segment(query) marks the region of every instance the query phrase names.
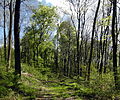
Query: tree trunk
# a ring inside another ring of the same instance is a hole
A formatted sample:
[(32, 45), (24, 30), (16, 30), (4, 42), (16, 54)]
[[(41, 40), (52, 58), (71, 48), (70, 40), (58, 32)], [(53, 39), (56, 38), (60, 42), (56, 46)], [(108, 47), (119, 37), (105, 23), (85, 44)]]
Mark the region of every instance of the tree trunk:
[(76, 36), (77, 38), (77, 73), (79, 76), (80, 72), (80, 62), (79, 64), (80, 60), (80, 55), (79, 52), (80, 54), (79, 49), (79, 45), (80, 43), (79, 42), (80, 38), (79, 40), (80, 36), (80, 12), (79, 12), (78, 25), (78, 31)]
[(20, 31), (20, 27), (19, 23), (20, 17), (20, 6), (21, 0), (16, 0), (15, 9), (14, 22), (14, 39), (15, 53), (15, 74), (17, 74), (21, 75), (21, 68), (20, 55), (20, 39), (19, 35)]
[(69, 37), (68, 46), (68, 63), (67, 61), (68, 65), (67, 68), (68, 66), (68, 76), (70, 77), (72, 75), (71, 68), (71, 62), (70, 64), (71, 60), (70, 58), (71, 56), (70, 57), (71, 53), (70, 51), (71, 49), (71, 43), (70, 45), (71, 38), (71, 34), (69, 30), (68, 31), (68, 39)]
[(8, 62), (6, 63), (8, 63), (7, 67), (7, 71), (10, 67), (11, 65), (11, 50), (12, 46), (11, 48), (12, 42), (12, 0), (10, 2), (9, 10), (10, 14), (10, 18), (9, 29), (8, 42)]
[(115, 88), (118, 89), (118, 78), (117, 65), (117, 42), (115, 32), (116, 34), (115, 29), (115, 24), (116, 18), (117, 12), (116, 14), (117, 8), (117, 0), (113, 0), (113, 10), (112, 23), (112, 36), (113, 50), (113, 66), (114, 78), (115, 84)]
[(120, 50), (119, 52), (119, 68), (120, 66)]
[[(103, 31), (105, 31), (105, 26), (101, 25), (101, 34), (100, 43), (101, 57), (100, 64), (99, 73), (102, 74), (103, 66), (103, 60), (104, 58), (103, 59), (104, 55), (104, 51), (105, 39), (104, 41), (105, 37), (105, 33), (107, 33)], [(103, 16), (102, 19), (104, 19), (105, 18), (104, 13), (104, 0), (103, 0), (103, 4), (102, 9)], [(102, 22), (103, 24), (103, 21)]]
[(88, 75), (87, 79), (89, 82), (90, 78), (90, 73), (91, 67), (90, 69), (91, 65), (92, 58), (93, 48), (93, 44), (94, 40), (93, 42), (94, 37), (94, 33), (96, 24), (97, 17), (100, 5), (100, 0), (98, 2), (97, 9), (95, 13), (95, 15), (94, 19), (92, 32), (91, 43), (91, 47), (89, 60), (88, 64), (89, 62), (88, 69)]
[[(36, 37), (34, 33), (34, 42), (33, 51), (33, 55), (34, 67), (36, 66), (36, 54), (35, 47), (35, 43)], [(34, 28), (33, 29), (34, 31)]]
[(55, 70), (57, 74), (59, 68), (58, 61), (58, 38), (59, 34), (57, 32), (57, 45), (56, 43), (57, 49), (56, 49), (54, 54), (55, 60)]
[(4, 53), (5, 65), (6, 63), (6, 18), (5, 9), (6, 11), (5, 6), (5, 0), (4, 1)]

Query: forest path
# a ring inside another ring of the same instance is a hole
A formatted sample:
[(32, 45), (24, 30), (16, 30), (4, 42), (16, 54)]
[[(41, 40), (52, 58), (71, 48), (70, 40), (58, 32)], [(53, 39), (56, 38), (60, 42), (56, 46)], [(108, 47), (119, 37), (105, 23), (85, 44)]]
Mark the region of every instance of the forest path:
[[(36, 96), (35, 100), (76, 100), (75, 93), (76, 91), (74, 89), (77, 84), (72, 81), (73, 80), (68, 79), (66, 80), (67, 79), (63, 80), (57, 79), (41, 80), (36, 78), (32, 75), (27, 73), (22, 73), (23, 82), (28, 84), (24, 84), (27, 85), (29, 84), (29, 88), (31, 88), (35, 89), (35, 92), (32, 94)], [(27, 100), (26, 98), (25, 100)], [(31, 96), (32, 98), (32, 95)]]
[[(31, 94), (31, 95), (29, 100), (108, 100), (112, 100), (111, 97), (107, 96), (102, 96), (96, 95), (92, 88), (90, 88), (86, 86), (85, 85), (84, 81), (83, 79), (79, 79), (79, 83), (78, 80), (72, 79), (66, 77), (58, 78), (60, 79), (52, 78), (45, 80), (43, 80), (36, 78), (32, 75), (26, 75), (25, 77), (29, 78), (28, 79), (27, 81), (26, 79), (27, 83), (27, 86), (29, 82), (29, 88), (32, 88), (36, 90)], [(34, 95), (35, 95), (35, 98), (33, 99), (30, 98)], [(22, 99), (24, 100), (28, 100), (29, 99)], [(24, 83), (26, 83), (25, 80), (24, 81)]]
[(37, 95), (38, 99), (37, 97), (36, 100), (75, 100), (76, 97), (73, 95), (75, 92), (75, 91), (70, 89), (70, 86), (62, 82), (57, 81), (59, 82), (53, 81), (42, 81), (44, 85), (43, 84), (43, 88), (42, 86), (41, 88)]

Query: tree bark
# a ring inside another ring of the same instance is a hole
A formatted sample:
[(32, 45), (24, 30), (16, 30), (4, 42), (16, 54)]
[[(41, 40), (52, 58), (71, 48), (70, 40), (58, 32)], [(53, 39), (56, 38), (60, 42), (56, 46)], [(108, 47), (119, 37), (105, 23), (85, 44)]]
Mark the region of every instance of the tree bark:
[(21, 0), (16, 0), (15, 9), (14, 22), (14, 39), (15, 53), (15, 74), (17, 74), (21, 75), (21, 68), (20, 55), (20, 36), (19, 38), (20, 28), (19, 24), (20, 16), (20, 6)]
[(117, 41), (115, 33), (116, 33), (115, 30), (116, 25), (115, 27), (116, 22), (115, 24), (117, 13), (116, 14), (117, 8), (117, 0), (113, 0), (113, 10), (112, 23), (112, 36), (113, 50), (113, 66), (114, 78), (115, 84), (115, 88), (118, 89), (118, 78), (117, 65)]

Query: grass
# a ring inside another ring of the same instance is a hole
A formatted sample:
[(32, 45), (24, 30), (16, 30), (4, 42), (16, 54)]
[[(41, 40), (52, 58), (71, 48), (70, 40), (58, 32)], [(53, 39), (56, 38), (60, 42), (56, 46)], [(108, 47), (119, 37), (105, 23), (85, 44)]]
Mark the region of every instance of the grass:
[[(22, 65), (22, 74), (21, 78), (18, 82), (18, 84), (15, 84), (14, 81), (14, 73), (13, 75), (14, 70), (10, 70), (9, 73), (5, 72), (4, 67), (0, 65), (0, 69), (3, 71), (0, 71), (0, 98), (3, 99), (10, 100), (13, 98), (17, 100), (26, 100), (38, 98), (51, 98), (54, 100), (63, 100), (67, 98), (71, 99), (72, 100), (87, 100), (85, 99), (92, 100), (113, 100), (116, 98), (120, 98), (120, 92), (114, 90), (113, 81), (112, 73), (104, 74), (102, 77), (102, 78), (98, 76), (95, 80), (95, 76), (98, 74), (92, 73), (91, 72), (91, 76), (92, 78), (89, 85), (82, 79), (84, 78), (79, 77), (71, 79), (67, 77), (61, 76), (63, 77), (57, 77), (60, 75), (57, 75), (51, 72), (51, 69), (47, 68), (36, 68), (23, 64)], [(13, 85), (16, 89), (15, 91), (12, 87), (13, 87)]]

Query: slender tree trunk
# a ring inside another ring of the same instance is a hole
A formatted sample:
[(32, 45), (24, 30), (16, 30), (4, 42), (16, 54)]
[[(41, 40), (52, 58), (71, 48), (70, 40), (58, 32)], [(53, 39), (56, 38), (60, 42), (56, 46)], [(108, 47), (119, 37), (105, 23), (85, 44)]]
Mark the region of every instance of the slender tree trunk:
[(6, 18), (5, 9), (6, 11), (5, 6), (5, 0), (4, 1), (4, 53), (5, 65), (6, 63)]
[(58, 71), (58, 53), (57, 48), (54, 52), (54, 57), (55, 69), (56, 74)]
[(63, 61), (64, 71), (64, 75), (67, 76), (67, 73), (66, 68), (67, 70), (66, 63), (66, 59), (65, 54), (63, 54), (64, 56)]
[[(106, 33), (107, 31), (106, 36), (106, 41), (105, 45), (106, 43), (105, 48), (105, 59), (104, 64), (105, 62), (104, 69), (104, 73), (106, 73), (106, 71), (108, 63), (108, 59), (109, 47), (108, 36), (110, 32), (110, 28), (108, 27), (110, 27), (108, 23), (108, 25), (106, 28)], [(108, 3), (109, 4), (111, 5), (107, 8), (107, 16), (109, 17), (111, 13), (112, 3), (109, 3), (109, 0)], [(109, 18), (108, 22), (109, 24), (110, 23), (110, 19)]]
[(97, 64), (96, 65), (97, 71), (99, 71), (99, 67), (100, 59), (100, 47), (99, 49), (100, 45), (98, 36), (98, 32), (97, 34), (99, 27), (100, 26), (97, 26), (97, 30), (95, 36), (96, 34), (97, 42), (97, 57), (96, 55), (97, 59), (97, 62), (96, 60)]
[[(98, 68), (98, 72), (100, 72), (102, 63), (101, 61), (102, 57), (101, 59), (102, 51), (103, 46), (101, 45), (103, 45), (102, 40), (103, 42), (103, 26), (101, 26), (101, 32), (100, 37), (99, 50), (99, 54), (98, 59), (99, 57)], [(103, 23), (103, 22), (102, 21), (102, 23)]]
[(57, 32), (57, 49), (55, 51), (55, 56), (54, 54), (55, 58), (55, 65), (56, 67), (55, 68), (57, 74), (59, 68), (57, 67), (59, 67), (58, 64), (58, 38), (59, 34)]
[(70, 62), (71, 58), (70, 60), (71, 55), (70, 57), (71, 53), (70, 55), (71, 45), (70, 43), (71, 39), (71, 35), (69, 29), (68, 31), (69, 40), (68, 45), (68, 76), (70, 76), (72, 74), (71, 69), (71, 64)]
[[(81, 34), (81, 42), (80, 49), (80, 53), (83, 53), (81, 52), (82, 50), (84, 37), (84, 33), (86, 21), (86, 10), (84, 10), (83, 15), (82, 27)], [(85, 0), (84, 4), (84, 8), (86, 8), (86, 4), (87, 0)]]
[(89, 60), (88, 64), (89, 62), (88, 69), (88, 75), (87, 79), (89, 82), (90, 78), (90, 73), (91, 67), (90, 69), (91, 65), (92, 58), (93, 48), (93, 44), (94, 40), (93, 42), (94, 37), (94, 33), (96, 24), (97, 17), (100, 5), (100, 0), (98, 2), (97, 9), (95, 13), (95, 15), (94, 19), (92, 32), (91, 43), (91, 47)]
[[(101, 39), (100, 39), (101, 60), (100, 60), (100, 68), (99, 68), (99, 73), (102, 74), (102, 70), (103, 70), (103, 59), (104, 59), (103, 57), (104, 57), (104, 45), (105, 45), (105, 40), (104, 40), (105, 39), (105, 32), (104, 31), (106, 31), (104, 30), (105, 28), (103, 25), (101, 25)], [(103, 13), (103, 17), (102, 18), (104, 18), (104, 0), (103, 0), (103, 5), (102, 5), (102, 13)], [(103, 23), (103, 21), (102, 22)], [(104, 42), (103, 42), (104, 41)]]
[(11, 50), (12, 46), (11, 48), (12, 42), (12, 0), (10, 2), (9, 13), (10, 11), (10, 18), (9, 29), (8, 42), (8, 59), (7, 62), (8, 60), (7, 64), (8, 63), (7, 67), (7, 71), (10, 67), (11, 65)]
[(119, 68), (120, 66), (120, 50), (119, 52)]
[[(99, 72), (101, 75), (103, 71), (103, 61), (104, 57), (103, 59), (104, 55), (104, 53), (105, 49), (104, 51), (105, 45), (105, 40), (104, 40), (102, 47), (101, 52), (101, 59)], [(104, 33), (104, 39), (105, 39), (105, 35)]]
[(78, 25), (78, 30), (76, 38), (77, 36), (77, 73), (79, 76), (80, 72), (80, 55), (79, 52), (80, 54), (79, 47), (80, 42), (79, 44), (80, 36), (80, 12), (79, 12)]
[(106, 35), (105, 46), (104, 50), (106, 51), (104, 51), (105, 53), (104, 59), (105, 57), (104, 66), (104, 73), (106, 73), (107, 64), (108, 56), (108, 50), (107, 52), (108, 44), (108, 37), (107, 37), (109, 33), (109, 26), (106, 27), (106, 33), (107, 31)]
[[(34, 33), (34, 42), (33, 51), (33, 55), (34, 67), (36, 66), (36, 59), (35, 54), (36, 56), (35, 47), (35, 43), (36, 37)], [(34, 28), (33, 29), (34, 31)]]
[[(29, 58), (30, 54), (29, 56), (30, 52), (29, 46), (26, 48), (27, 53), (26, 51), (26, 61), (28, 65), (30, 65), (29, 61), (30, 57)], [(28, 39), (28, 43), (29, 45), (29, 40)]]
[(74, 60), (74, 74), (75, 76), (77, 72), (75, 71), (77, 71), (76, 66), (76, 50), (74, 50), (74, 58), (73, 56)]
[(84, 58), (84, 65), (86, 65), (88, 56), (88, 51), (87, 53), (88, 49), (87, 46), (88, 40), (86, 36), (85, 42), (84, 49), (85, 47)]
[(106, 73), (107, 65), (107, 59), (108, 61), (107, 57), (108, 59), (107, 51), (108, 42), (107, 44), (107, 38), (106, 36), (105, 45), (105, 55), (104, 68), (104, 73)]
[(38, 62), (39, 56), (39, 46), (37, 46), (36, 49), (37, 51), (36, 52), (37, 60), (36, 58), (37, 62), (36, 61), (38, 67), (39, 64)]
[[(84, 10), (83, 20), (82, 27), (81, 36), (81, 40), (79, 52), (79, 55), (80, 59), (79, 57), (80, 61), (80, 65), (82, 65), (83, 63), (83, 59), (82, 61), (83, 55), (82, 56), (83, 52), (82, 54), (83, 42), (83, 34), (85, 26), (85, 20), (86, 14)], [(80, 76), (82, 76), (82, 67), (80, 66)], [(84, 8), (86, 5), (85, 3)]]
[(88, 41), (87, 35), (86, 34), (85, 44), (84, 49), (85, 47), (85, 52), (84, 56), (85, 54), (84, 61), (84, 65), (86, 66), (85, 69), (86, 70), (85, 75), (85, 79), (87, 79), (87, 65), (86, 67), (88, 60), (87, 62), (88, 58), (87, 60), (88, 56), (88, 49), (87, 45)]
[(21, 75), (21, 68), (20, 55), (20, 39), (19, 35), (20, 31), (20, 27), (19, 23), (20, 17), (20, 6), (21, 0), (16, 0), (15, 9), (14, 22), (14, 39), (15, 53), (15, 74), (17, 74)]
[(116, 34), (115, 29), (115, 23), (117, 15), (116, 10), (117, 12), (117, 0), (113, 0), (113, 10), (112, 23), (112, 36), (113, 50), (113, 66), (114, 78), (115, 84), (115, 88), (118, 89), (118, 78), (117, 65), (117, 42), (115, 32)]

